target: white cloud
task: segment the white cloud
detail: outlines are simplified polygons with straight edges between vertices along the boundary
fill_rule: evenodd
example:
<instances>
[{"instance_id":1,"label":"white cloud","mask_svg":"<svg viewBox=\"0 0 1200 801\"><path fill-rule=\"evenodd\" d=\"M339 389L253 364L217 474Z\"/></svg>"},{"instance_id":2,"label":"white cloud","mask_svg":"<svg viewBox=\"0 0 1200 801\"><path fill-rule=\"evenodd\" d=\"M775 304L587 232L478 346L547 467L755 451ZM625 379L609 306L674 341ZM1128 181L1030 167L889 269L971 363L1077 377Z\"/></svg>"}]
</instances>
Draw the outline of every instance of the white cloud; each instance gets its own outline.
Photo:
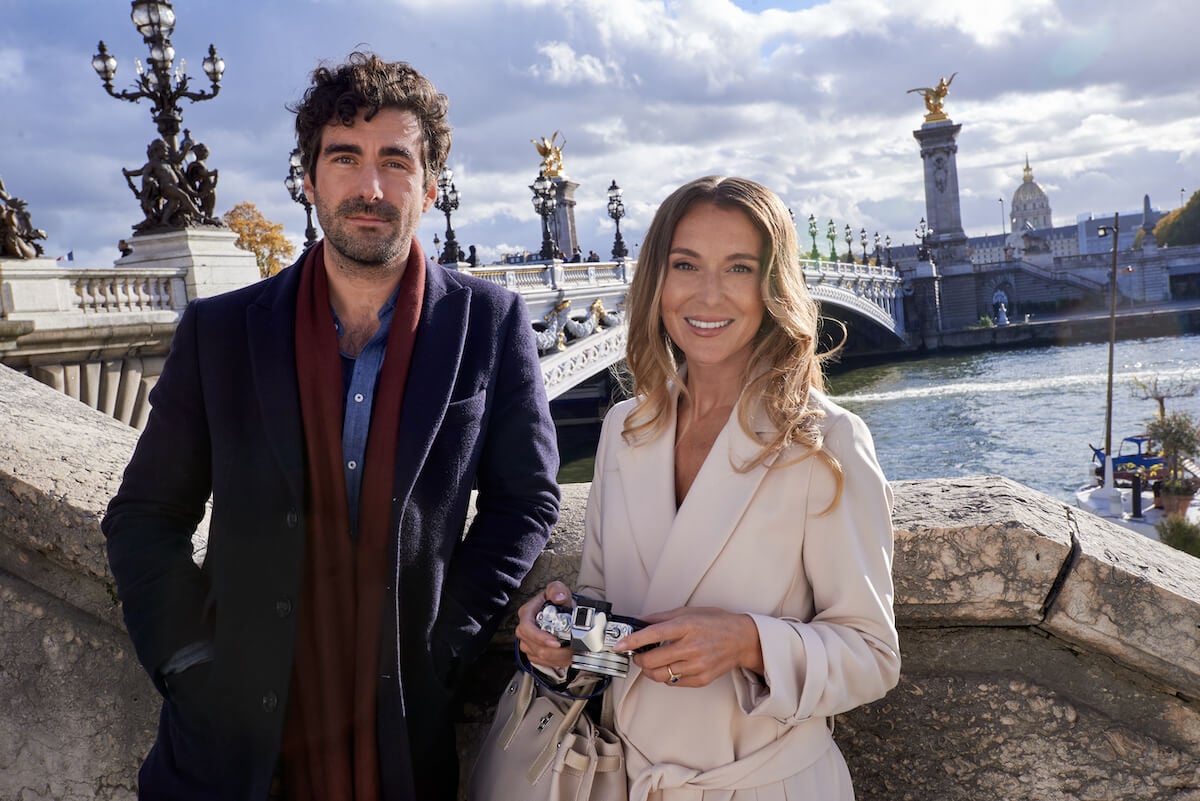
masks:
<instances>
[{"instance_id":1,"label":"white cloud","mask_svg":"<svg viewBox=\"0 0 1200 801\"><path fill-rule=\"evenodd\" d=\"M449 95L456 142L450 159L464 203L452 218L460 241L488 254L539 247L541 230L527 190L539 163L530 139L561 130L568 175L579 182L577 219L583 246L607 255L613 237L604 194L613 178L625 189L627 213L621 231L636 244L659 201L679 183L707 172L741 173L775 187L800 218L833 219L905 241L924 210L922 166L912 131L922 123L922 99L904 91L958 71L945 108L961 129L958 159L967 231L993 231L999 219L997 197L1012 197L1027 151L1059 217L1071 220L1077 210L1139 209L1143 192L1170 209L1180 187L1200 187L1200 103L1193 84L1200 65L1188 26L1169 24L1179 13L1167 0L1141 0L1136 14L1118 0L1014 0L998 3L940 0L831 0L827 2L680 0L398 0L386 4L344 0L297 4L288 0L210 0L202 14L179 5L175 50L196 65L212 41L228 63L222 93L215 101L183 105L185 123L212 151L211 166L221 169L218 209L248 199L302 240L304 214L283 189L293 121L283 105L299 97L318 59L338 60L359 45L416 65ZM0 32L0 74L7 107L22 110L0 128L0 174L62 251L107 254L137 219L137 203L122 182L119 167L139 165L153 130L147 107L108 99L89 65L98 38L104 38L129 78L133 58L146 53L125 12L108 4L47 0L6 6L6 29ZM425 217L419 236L429 249L434 231L444 236L445 218L436 212ZM290 21L281 39L279 19Z\"/></svg>"},{"instance_id":2,"label":"white cloud","mask_svg":"<svg viewBox=\"0 0 1200 801\"><path fill-rule=\"evenodd\" d=\"M570 44L561 41L540 43L536 49L545 59L545 65L536 64L530 68L530 74L552 85L561 86L569 86L581 84L602 85L619 80L619 70L610 62L606 64L596 57L589 54L578 55Z\"/></svg>"}]
</instances>

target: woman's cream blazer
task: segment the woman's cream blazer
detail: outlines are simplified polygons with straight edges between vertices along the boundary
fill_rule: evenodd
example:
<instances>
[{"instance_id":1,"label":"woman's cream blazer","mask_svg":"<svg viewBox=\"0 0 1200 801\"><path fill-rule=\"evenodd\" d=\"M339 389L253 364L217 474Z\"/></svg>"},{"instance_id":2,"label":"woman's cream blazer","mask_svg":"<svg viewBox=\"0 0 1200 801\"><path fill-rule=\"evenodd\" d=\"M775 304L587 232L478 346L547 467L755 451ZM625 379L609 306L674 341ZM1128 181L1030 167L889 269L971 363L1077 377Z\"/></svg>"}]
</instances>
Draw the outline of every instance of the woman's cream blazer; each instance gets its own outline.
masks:
<instances>
[{"instance_id":1,"label":"woman's cream blazer","mask_svg":"<svg viewBox=\"0 0 1200 801\"><path fill-rule=\"evenodd\" d=\"M849 778L830 735L830 717L881 697L898 682L900 659L893 613L891 491L877 463L870 434L863 421L814 391L811 402L826 414L820 424L824 446L841 464L845 479L839 503L827 511L836 491L832 470L819 458L738 472L759 450L733 414L717 438L682 505L676 510L673 465L675 422L658 438L632 448L620 435L636 399L615 406L604 420L588 505L578 590L610 600L615 614L637 616L687 606L710 606L751 615L758 627L766 675L737 670L702 688L671 686L651 680L634 666L628 678L613 683L616 725L625 741L632 801L643 799L787 798L816 781L821 798L849 797ZM830 770L841 773L843 787L825 787Z\"/></svg>"}]
</instances>

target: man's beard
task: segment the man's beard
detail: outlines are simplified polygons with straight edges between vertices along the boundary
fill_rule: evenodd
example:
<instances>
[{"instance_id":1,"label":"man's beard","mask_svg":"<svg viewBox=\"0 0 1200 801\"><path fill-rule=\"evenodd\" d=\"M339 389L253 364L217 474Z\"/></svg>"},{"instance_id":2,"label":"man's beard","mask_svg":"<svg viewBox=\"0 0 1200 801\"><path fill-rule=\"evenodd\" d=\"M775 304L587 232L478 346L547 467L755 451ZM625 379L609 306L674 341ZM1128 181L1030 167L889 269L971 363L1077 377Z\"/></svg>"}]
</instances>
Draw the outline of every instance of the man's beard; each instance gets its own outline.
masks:
<instances>
[{"instance_id":1,"label":"man's beard","mask_svg":"<svg viewBox=\"0 0 1200 801\"><path fill-rule=\"evenodd\" d=\"M399 230L386 229L375 232L355 232L351 223L344 221L347 216L361 214L369 215L392 224L402 220L402 214L396 206L383 200L370 204L360 198L350 198L339 203L334 212L317 199L316 205L327 243L347 261L364 268L381 268L406 255L411 242L413 232L408 225L401 223Z\"/></svg>"}]
</instances>

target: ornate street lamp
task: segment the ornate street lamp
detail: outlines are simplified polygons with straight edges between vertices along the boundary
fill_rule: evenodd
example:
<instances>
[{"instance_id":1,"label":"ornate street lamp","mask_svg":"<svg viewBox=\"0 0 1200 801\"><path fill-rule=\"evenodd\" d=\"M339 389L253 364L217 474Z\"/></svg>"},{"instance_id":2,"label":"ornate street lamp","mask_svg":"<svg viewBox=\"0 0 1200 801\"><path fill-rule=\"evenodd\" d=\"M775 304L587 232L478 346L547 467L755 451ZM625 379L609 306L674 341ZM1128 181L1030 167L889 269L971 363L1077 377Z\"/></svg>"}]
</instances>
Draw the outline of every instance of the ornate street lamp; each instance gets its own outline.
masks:
<instances>
[{"instance_id":1,"label":"ornate street lamp","mask_svg":"<svg viewBox=\"0 0 1200 801\"><path fill-rule=\"evenodd\" d=\"M860 229L860 239L862 250L862 263L864 266L868 264L866 248L867 246L867 235L864 227Z\"/></svg>"},{"instance_id":2,"label":"ornate street lamp","mask_svg":"<svg viewBox=\"0 0 1200 801\"><path fill-rule=\"evenodd\" d=\"M532 202L535 210L541 218L543 237L540 256L542 260L550 261L556 257L557 247L551 231L550 220L555 211L557 203L554 193L554 185L542 169L530 188L533 192Z\"/></svg>"},{"instance_id":3,"label":"ornate street lamp","mask_svg":"<svg viewBox=\"0 0 1200 801\"><path fill-rule=\"evenodd\" d=\"M440 264L441 250L440 246L441 242L436 232L433 237L433 242L435 250L435 260Z\"/></svg>"},{"instance_id":4,"label":"ornate street lamp","mask_svg":"<svg viewBox=\"0 0 1200 801\"><path fill-rule=\"evenodd\" d=\"M444 246L440 263L447 264L456 264L460 261L461 249L456 241L455 234L451 225L451 212L459 208L460 196L453 182L453 172L448 166L444 166L439 175L437 181L438 192L434 204L437 209L445 213L446 219L446 233Z\"/></svg>"},{"instance_id":5,"label":"ornate street lamp","mask_svg":"<svg viewBox=\"0 0 1200 801\"><path fill-rule=\"evenodd\" d=\"M837 262L837 257L835 248L836 236L836 228L833 220L831 218L828 223L826 237L830 243L830 261Z\"/></svg>"},{"instance_id":6,"label":"ornate street lamp","mask_svg":"<svg viewBox=\"0 0 1200 801\"><path fill-rule=\"evenodd\" d=\"M888 268L893 268L891 243L890 240L890 235L886 235L884 241L886 256L886 261Z\"/></svg>"},{"instance_id":7,"label":"ornate street lamp","mask_svg":"<svg viewBox=\"0 0 1200 801\"><path fill-rule=\"evenodd\" d=\"M289 172L285 181L285 185L292 199L304 207L306 215L305 244L306 249L317 241L317 233L312 220L312 204L307 197L303 187L304 172L302 164L301 150L297 147L291 153L289 159Z\"/></svg>"},{"instance_id":8,"label":"ornate street lamp","mask_svg":"<svg viewBox=\"0 0 1200 801\"><path fill-rule=\"evenodd\" d=\"M614 179L608 189L608 201L607 208L609 216L615 221L615 234L612 255L613 259L617 261L622 260L629 254L620 231L620 220L626 214L622 198L622 191Z\"/></svg>"},{"instance_id":9,"label":"ornate street lamp","mask_svg":"<svg viewBox=\"0 0 1200 801\"><path fill-rule=\"evenodd\" d=\"M812 248L810 254L810 258L815 261L820 259L820 255L816 243L816 236L818 227L814 215L810 214L808 221L808 228L812 243Z\"/></svg>"},{"instance_id":10,"label":"ornate street lamp","mask_svg":"<svg viewBox=\"0 0 1200 801\"><path fill-rule=\"evenodd\" d=\"M112 84L119 64L101 40L91 63L108 94L117 99L136 103L143 99L152 101L151 112L160 136L147 147L147 164L135 170L123 170L129 186L141 203L146 218L133 228L139 232L159 228L176 228L200 224L221 225L211 212L215 204L216 170L209 170L204 163L209 149L186 138L181 147L177 137L182 127L181 100L202 101L217 97L225 65L212 44L201 65L211 84L211 91L190 91L184 59L175 67L175 52L170 39L177 18L169 0L132 0L131 19L147 45L150 53L144 68L140 60L135 59L136 78L131 89L115 91ZM140 176L143 183L139 191L132 179ZM196 160L185 166L189 152Z\"/></svg>"},{"instance_id":11,"label":"ornate street lamp","mask_svg":"<svg viewBox=\"0 0 1200 801\"><path fill-rule=\"evenodd\" d=\"M849 224L847 223L844 229L844 236L847 248L847 261L853 264L852 248L851 244L853 235Z\"/></svg>"},{"instance_id":12,"label":"ornate street lamp","mask_svg":"<svg viewBox=\"0 0 1200 801\"><path fill-rule=\"evenodd\" d=\"M878 266L882 265L881 241L878 232L876 231L873 236L873 240L875 260L876 265Z\"/></svg>"},{"instance_id":13,"label":"ornate street lamp","mask_svg":"<svg viewBox=\"0 0 1200 801\"><path fill-rule=\"evenodd\" d=\"M1110 325L1108 349L1107 394L1105 425L1105 454L1106 486L1110 485L1107 476L1113 465L1111 447L1113 378L1116 329L1117 263L1118 259L1119 213L1114 213L1112 226L1099 226L1097 232L1100 237L1112 236L1112 256L1110 280Z\"/></svg>"},{"instance_id":14,"label":"ornate street lamp","mask_svg":"<svg viewBox=\"0 0 1200 801\"><path fill-rule=\"evenodd\" d=\"M918 226L914 229L914 233L918 242L917 257L918 261L933 261L932 251L927 244L927 239L934 235L934 230L928 226L924 217L922 217Z\"/></svg>"},{"instance_id":15,"label":"ornate street lamp","mask_svg":"<svg viewBox=\"0 0 1200 801\"><path fill-rule=\"evenodd\" d=\"M134 61L137 74L133 90L114 91L112 82L117 70L117 61L108 51L103 41L99 42L97 54L93 57L92 66L102 80L106 91L115 98L132 102L147 98L153 102L152 113L161 138L167 143L173 156L177 151L177 137L182 125L182 112L179 105L181 99L197 102L210 99L218 95L225 64L211 43L208 54L201 66L211 82L211 91L189 92L185 61L181 60L178 69L173 69L175 52L170 40L176 18L170 2L166 0L132 0L131 19L151 51L144 69L139 59Z\"/></svg>"}]
</instances>

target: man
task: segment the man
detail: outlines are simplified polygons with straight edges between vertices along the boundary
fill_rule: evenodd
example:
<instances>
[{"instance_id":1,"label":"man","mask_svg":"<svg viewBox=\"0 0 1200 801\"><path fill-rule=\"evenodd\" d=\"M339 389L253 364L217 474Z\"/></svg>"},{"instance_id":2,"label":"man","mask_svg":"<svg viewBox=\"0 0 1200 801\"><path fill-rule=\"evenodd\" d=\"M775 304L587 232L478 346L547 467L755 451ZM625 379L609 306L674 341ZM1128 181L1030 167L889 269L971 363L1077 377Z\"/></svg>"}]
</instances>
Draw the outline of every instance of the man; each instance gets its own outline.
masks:
<instances>
[{"instance_id":1,"label":"man","mask_svg":"<svg viewBox=\"0 0 1200 801\"><path fill-rule=\"evenodd\" d=\"M558 517L557 455L530 324L521 298L459 272L429 266L413 233L433 200L450 144L445 97L410 66L355 52L343 66L319 68L297 110L296 133L304 155L306 195L313 200L326 238L277 276L223 296L193 302L183 316L152 400L154 410L102 525L125 619L139 658L164 698L157 740L139 774L142 799L454 799L457 779L451 700L464 667L479 653ZM193 565L190 540L211 490L212 514L203 569ZM478 488L475 518L463 535L471 488Z\"/></svg>"}]
</instances>

